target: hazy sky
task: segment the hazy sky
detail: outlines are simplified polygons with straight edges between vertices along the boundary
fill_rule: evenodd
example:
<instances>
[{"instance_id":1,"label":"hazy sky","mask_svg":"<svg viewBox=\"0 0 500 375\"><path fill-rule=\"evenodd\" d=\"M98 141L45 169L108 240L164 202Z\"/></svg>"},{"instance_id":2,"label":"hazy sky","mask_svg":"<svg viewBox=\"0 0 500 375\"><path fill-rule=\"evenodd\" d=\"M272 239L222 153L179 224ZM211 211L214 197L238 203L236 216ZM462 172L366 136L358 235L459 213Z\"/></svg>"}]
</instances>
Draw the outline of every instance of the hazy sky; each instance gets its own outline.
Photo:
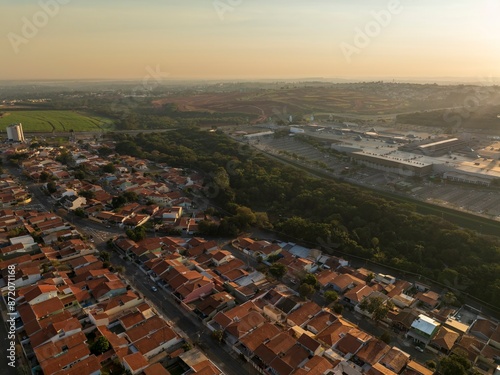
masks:
<instances>
[{"instance_id":1,"label":"hazy sky","mask_svg":"<svg viewBox=\"0 0 500 375\"><path fill-rule=\"evenodd\" d=\"M313 77L339 78L410 77L500 77L500 0L278 0L0 0L0 79L144 78L152 70L172 79L199 78L290 78ZM41 4L53 4L49 10L43 10ZM375 17L373 11L385 16ZM360 36L361 31L370 35Z\"/></svg>"}]
</instances>

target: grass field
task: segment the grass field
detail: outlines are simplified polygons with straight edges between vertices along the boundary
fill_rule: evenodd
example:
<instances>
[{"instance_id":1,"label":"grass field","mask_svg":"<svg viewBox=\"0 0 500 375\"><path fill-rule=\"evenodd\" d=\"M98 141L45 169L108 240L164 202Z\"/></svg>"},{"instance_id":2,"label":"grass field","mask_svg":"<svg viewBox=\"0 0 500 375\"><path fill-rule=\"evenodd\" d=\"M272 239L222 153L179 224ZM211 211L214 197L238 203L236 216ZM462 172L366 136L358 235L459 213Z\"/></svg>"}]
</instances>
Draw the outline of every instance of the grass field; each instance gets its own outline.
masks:
<instances>
[{"instance_id":1,"label":"grass field","mask_svg":"<svg viewBox=\"0 0 500 375\"><path fill-rule=\"evenodd\" d=\"M108 130L112 129L112 120L106 118L95 116L88 114L71 111L61 111L53 110L41 111L36 110L32 111L16 111L6 112L0 119L0 128L4 128L9 125L15 123L22 123L24 132L67 132L72 130L75 132L89 131Z\"/></svg>"}]
</instances>

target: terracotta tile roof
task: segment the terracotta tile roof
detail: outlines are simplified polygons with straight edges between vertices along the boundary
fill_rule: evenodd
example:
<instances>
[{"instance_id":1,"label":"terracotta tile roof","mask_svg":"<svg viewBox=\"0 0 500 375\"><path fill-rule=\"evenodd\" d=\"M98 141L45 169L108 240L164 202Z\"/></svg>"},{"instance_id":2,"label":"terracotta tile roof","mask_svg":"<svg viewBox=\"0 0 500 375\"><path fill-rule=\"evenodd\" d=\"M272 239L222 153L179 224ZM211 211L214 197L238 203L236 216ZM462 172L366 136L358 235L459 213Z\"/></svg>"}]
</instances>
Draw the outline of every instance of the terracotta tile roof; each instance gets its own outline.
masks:
<instances>
[{"instance_id":1,"label":"terracotta tile roof","mask_svg":"<svg viewBox=\"0 0 500 375\"><path fill-rule=\"evenodd\" d=\"M38 361L46 373L53 373L61 369L66 365L71 363L76 360L90 354L90 352L86 344L86 338L84 333L81 331L73 335L67 336L56 342L49 342L34 349L34 351ZM65 354L59 355L58 354L65 352Z\"/></svg>"},{"instance_id":2,"label":"terracotta tile roof","mask_svg":"<svg viewBox=\"0 0 500 375\"><path fill-rule=\"evenodd\" d=\"M336 344L340 339L355 326L341 318L340 318L328 326L315 337L322 342L328 346L332 346Z\"/></svg>"},{"instance_id":3,"label":"terracotta tile roof","mask_svg":"<svg viewBox=\"0 0 500 375\"><path fill-rule=\"evenodd\" d=\"M285 353L292 347L297 344L297 340L291 336L289 332L282 332L277 335L270 340L265 346L271 350L274 354L278 355L281 353Z\"/></svg>"},{"instance_id":4,"label":"terracotta tile roof","mask_svg":"<svg viewBox=\"0 0 500 375\"><path fill-rule=\"evenodd\" d=\"M254 352L254 353L259 359L266 364L272 363L271 362L277 355L269 348L264 344L263 343L258 346Z\"/></svg>"},{"instance_id":5,"label":"terracotta tile roof","mask_svg":"<svg viewBox=\"0 0 500 375\"><path fill-rule=\"evenodd\" d=\"M345 355L350 354L355 354L361 347L364 343L364 342L357 339L357 337L349 333L347 333L344 337L339 340L336 346L336 349Z\"/></svg>"},{"instance_id":6,"label":"terracotta tile roof","mask_svg":"<svg viewBox=\"0 0 500 375\"><path fill-rule=\"evenodd\" d=\"M53 314L58 311L62 311L64 308L64 306L60 299L55 297L42 302L32 306L33 311L37 318L39 319L51 314Z\"/></svg>"},{"instance_id":7,"label":"terracotta tile roof","mask_svg":"<svg viewBox=\"0 0 500 375\"><path fill-rule=\"evenodd\" d=\"M240 342L248 348L252 352L254 352L260 344L273 337L277 335L280 331L274 324L266 323L261 326L242 338Z\"/></svg>"},{"instance_id":8,"label":"terracotta tile roof","mask_svg":"<svg viewBox=\"0 0 500 375\"><path fill-rule=\"evenodd\" d=\"M104 313L105 313L119 306L121 306L131 301L139 299L140 297L131 290L130 290L125 294L119 295L108 300L106 300L98 304L98 307L103 309Z\"/></svg>"},{"instance_id":9,"label":"terracotta tile roof","mask_svg":"<svg viewBox=\"0 0 500 375\"><path fill-rule=\"evenodd\" d=\"M251 311L243 317L237 321L234 321L225 328L226 332L232 335L237 338L240 338L251 330L256 328L265 322L267 320L259 312Z\"/></svg>"},{"instance_id":10,"label":"terracotta tile roof","mask_svg":"<svg viewBox=\"0 0 500 375\"><path fill-rule=\"evenodd\" d=\"M355 303L359 303L360 302L374 291L371 287L364 285L358 285L346 293L345 292L344 297L349 299L350 300Z\"/></svg>"},{"instance_id":11,"label":"terracotta tile roof","mask_svg":"<svg viewBox=\"0 0 500 375\"><path fill-rule=\"evenodd\" d=\"M287 320L290 321L299 326L302 326L306 322L312 318L322 310L321 307L314 302L310 301L311 302L307 302L297 309L288 315Z\"/></svg>"},{"instance_id":12,"label":"terracotta tile roof","mask_svg":"<svg viewBox=\"0 0 500 375\"><path fill-rule=\"evenodd\" d=\"M141 312L137 311L138 312L132 312L120 318L121 325L127 330L140 323L145 321L145 317L144 316Z\"/></svg>"},{"instance_id":13,"label":"terracotta tile roof","mask_svg":"<svg viewBox=\"0 0 500 375\"><path fill-rule=\"evenodd\" d=\"M228 280L230 281L234 281L240 278L248 275L248 272L244 270L240 269L233 269L223 274L223 277Z\"/></svg>"},{"instance_id":14,"label":"terracotta tile roof","mask_svg":"<svg viewBox=\"0 0 500 375\"><path fill-rule=\"evenodd\" d=\"M149 364L148 360L139 352L135 352L137 353L130 354L123 357L123 361L126 362L133 372L138 371L148 366Z\"/></svg>"},{"instance_id":15,"label":"terracotta tile roof","mask_svg":"<svg viewBox=\"0 0 500 375\"><path fill-rule=\"evenodd\" d=\"M330 270L322 270L322 271L316 274L317 279L321 286L323 287L332 282L339 274Z\"/></svg>"},{"instance_id":16,"label":"terracotta tile roof","mask_svg":"<svg viewBox=\"0 0 500 375\"><path fill-rule=\"evenodd\" d=\"M313 318L307 323L307 327L311 327L317 331L318 333L322 331L327 327L334 322L338 320L338 317L331 313L327 311L322 311Z\"/></svg>"},{"instance_id":17,"label":"terracotta tile roof","mask_svg":"<svg viewBox=\"0 0 500 375\"><path fill-rule=\"evenodd\" d=\"M314 353L321 345L319 342L304 332L298 339L298 343L305 347L307 349Z\"/></svg>"},{"instance_id":18,"label":"terracotta tile roof","mask_svg":"<svg viewBox=\"0 0 500 375\"><path fill-rule=\"evenodd\" d=\"M368 370L367 375L397 375L397 373L385 367L381 364L379 363L377 363L374 365Z\"/></svg>"},{"instance_id":19,"label":"terracotta tile roof","mask_svg":"<svg viewBox=\"0 0 500 375\"><path fill-rule=\"evenodd\" d=\"M172 278L169 282L170 287L175 290L176 290L181 286L188 282L193 282L193 281L202 279L204 277L197 271L187 271L177 275L176 277Z\"/></svg>"},{"instance_id":20,"label":"terracotta tile roof","mask_svg":"<svg viewBox=\"0 0 500 375\"><path fill-rule=\"evenodd\" d=\"M373 366L377 362L390 350L389 346L380 340L376 339L372 339L356 353L356 357L364 362L369 364Z\"/></svg>"},{"instance_id":21,"label":"terracotta tile roof","mask_svg":"<svg viewBox=\"0 0 500 375\"><path fill-rule=\"evenodd\" d=\"M76 374L81 375L90 375L100 370L101 366L96 356L92 354L87 358L81 361L74 365L70 368L65 370L60 370L53 375L72 375Z\"/></svg>"},{"instance_id":22,"label":"terracotta tile roof","mask_svg":"<svg viewBox=\"0 0 500 375\"><path fill-rule=\"evenodd\" d=\"M279 357L275 357L269 364L270 367L272 367L277 375L288 375L292 373L294 369L294 368L289 365L280 358Z\"/></svg>"},{"instance_id":23,"label":"terracotta tile roof","mask_svg":"<svg viewBox=\"0 0 500 375\"><path fill-rule=\"evenodd\" d=\"M451 350L458 339L460 335L454 331L443 326L440 326L439 330L434 337L431 342L436 345L447 350Z\"/></svg>"},{"instance_id":24,"label":"terracotta tile roof","mask_svg":"<svg viewBox=\"0 0 500 375\"><path fill-rule=\"evenodd\" d=\"M170 372L163 367L160 363L154 363L143 370L144 374L145 375L170 375Z\"/></svg>"},{"instance_id":25,"label":"terracotta tile roof","mask_svg":"<svg viewBox=\"0 0 500 375\"><path fill-rule=\"evenodd\" d=\"M28 303L39 296L43 294L53 292L57 292L58 290L56 286L52 285L44 285L39 283L24 294L25 299Z\"/></svg>"},{"instance_id":26,"label":"terracotta tile roof","mask_svg":"<svg viewBox=\"0 0 500 375\"><path fill-rule=\"evenodd\" d=\"M473 362L474 362L477 356L483 349L485 345L485 343L480 341L476 337L469 335L464 335L456 345L456 347L458 347L464 350L469 353L469 359Z\"/></svg>"},{"instance_id":27,"label":"terracotta tile roof","mask_svg":"<svg viewBox=\"0 0 500 375\"><path fill-rule=\"evenodd\" d=\"M493 334L496 328L496 325L492 322L486 319L478 319L475 323L470 329L470 331L472 334L484 336L488 338Z\"/></svg>"},{"instance_id":28,"label":"terracotta tile roof","mask_svg":"<svg viewBox=\"0 0 500 375\"><path fill-rule=\"evenodd\" d=\"M433 375L434 373L435 372L427 368L415 361L411 360L408 364L407 366L407 370L411 370L413 371L412 375L414 374L417 375ZM406 375L406 371L405 374Z\"/></svg>"},{"instance_id":29,"label":"terracotta tile roof","mask_svg":"<svg viewBox=\"0 0 500 375\"><path fill-rule=\"evenodd\" d=\"M157 330L153 333L145 336L137 341L134 342L134 346L142 353L145 355L154 349L162 345L167 342L172 340L179 336L169 327L165 325L161 328Z\"/></svg>"},{"instance_id":30,"label":"terracotta tile roof","mask_svg":"<svg viewBox=\"0 0 500 375\"><path fill-rule=\"evenodd\" d=\"M309 357L309 353L306 349L299 345L293 345L295 346L291 347L281 359L291 367L295 370L301 363Z\"/></svg>"},{"instance_id":31,"label":"terracotta tile roof","mask_svg":"<svg viewBox=\"0 0 500 375\"><path fill-rule=\"evenodd\" d=\"M387 353L379 362L379 363L383 365L387 368L397 373L400 373L402 369L406 366L410 359L410 355L396 347L392 347Z\"/></svg>"},{"instance_id":32,"label":"terracotta tile roof","mask_svg":"<svg viewBox=\"0 0 500 375\"><path fill-rule=\"evenodd\" d=\"M134 342L168 325L166 322L158 316L154 316L128 330L126 333L129 338L130 338L131 342Z\"/></svg>"},{"instance_id":33,"label":"terracotta tile roof","mask_svg":"<svg viewBox=\"0 0 500 375\"><path fill-rule=\"evenodd\" d=\"M103 325L104 326L98 326L97 328L98 330L101 334L103 336L108 340L110 344L113 349L117 349L121 347L125 347L128 346L128 342L125 337L121 337L114 333L110 331L107 327Z\"/></svg>"},{"instance_id":34,"label":"terracotta tile roof","mask_svg":"<svg viewBox=\"0 0 500 375\"><path fill-rule=\"evenodd\" d=\"M347 274L340 274L331 281L331 284L334 285L341 290L343 290L347 288L352 284L354 284L354 278L351 276Z\"/></svg>"},{"instance_id":35,"label":"terracotta tile roof","mask_svg":"<svg viewBox=\"0 0 500 375\"><path fill-rule=\"evenodd\" d=\"M176 293L178 293L184 298L188 297L189 295L198 289L204 287L209 284L213 285L212 281L206 277L202 276L202 278L194 281L188 282L176 289Z\"/></svg>"},{"instance_id":36,"label":"terracotta tile roof","mask_svg":"<svg viewBox=\"0 0 500 375\"><path fill-rule=\"evenodd\" d=\"M308 362L299 369L292 374L295 375L322 375L328 370L333 368L332 364L325 358L317 356L313 356Z\"/></svg>"},{"instance_id":37,"label":"terracotta tile roof","mask_svg":"<svg viewBox=\"0 0 500 375\"><path fill-rule=\"evenodd\" d=\"M238 268L242 268L246 265L245 264L242 260L238 259L234 259L229 262L219 266L213 270L222 275L234 269Z\"/></svg>"},{"instance_id":38,"label":"terracotta tile roof","mask_svg":"<svg viewBox=\"0 0 500 375\"><path fill-rule=\"evenodd\" d=\"M37 347L60 333L65 332L69 332L75 330L81 330L82 326L78 319L66 314L61 313L54 316L59 319L52 319L49 323L49 318L40 322L41 330L40 330L34 334L30 335L30 342L33 348ZM61 316L60 318L57 316Z\"/></svg>"},{"instance_id":39,"label":"terracotta tile roof","mask_svg":"<svg viewBox=\"0 0 500 375\"><path fill-rule=\"evenodd\" d=\"M432 307L435 307L439 302L439 296L437 293L430 291L426 291L428 292L420 292L416 294L414 298Z\"/></svg>"}]
</instances>

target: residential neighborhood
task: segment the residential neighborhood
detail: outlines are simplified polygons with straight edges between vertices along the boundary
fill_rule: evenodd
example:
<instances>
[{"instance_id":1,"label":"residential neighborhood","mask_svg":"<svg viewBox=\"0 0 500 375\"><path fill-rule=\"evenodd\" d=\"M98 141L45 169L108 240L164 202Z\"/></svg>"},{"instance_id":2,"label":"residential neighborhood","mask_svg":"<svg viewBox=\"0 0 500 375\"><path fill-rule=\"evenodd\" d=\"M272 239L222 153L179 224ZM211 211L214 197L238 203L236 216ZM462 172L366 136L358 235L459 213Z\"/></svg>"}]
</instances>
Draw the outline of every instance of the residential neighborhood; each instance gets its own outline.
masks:
<instances>
[{"instance_id":1,"label":"residential neighborhood","mask_svg":"<svg viewBox=\"0 0 500 375\"><path fill-rule=\"evenodd\" d=\"M230 239L200 236L199 222L217 222L221 219L207 212L208 204L203 195L204 178L199 173L132 157L113 158L113 143L90 143L63 148L45 147L27 150L17 145L4 145L3 155L22 155L12 173L1 176L2 200L0 212L0 286L3 294L2 315L7 319L12 281L15 286L15 328L19 351L17 355L29 374L191 374L216 375L242 373L272 375L328 374L333 375L433 375L440 359L459 348L479 374L497 374L500 357L500 323L495 318L467 304L458 303L451 290L438 289L416 280L408 280L354 265L350 260L272 236L261 238L245 234ZM195 334L185 332L168 316L175 313L191 321ZM214 350L224 352L230 362L213 356ZM111 152L104 158L98 154L104 147Z\"/></svg>"}]
</instances>

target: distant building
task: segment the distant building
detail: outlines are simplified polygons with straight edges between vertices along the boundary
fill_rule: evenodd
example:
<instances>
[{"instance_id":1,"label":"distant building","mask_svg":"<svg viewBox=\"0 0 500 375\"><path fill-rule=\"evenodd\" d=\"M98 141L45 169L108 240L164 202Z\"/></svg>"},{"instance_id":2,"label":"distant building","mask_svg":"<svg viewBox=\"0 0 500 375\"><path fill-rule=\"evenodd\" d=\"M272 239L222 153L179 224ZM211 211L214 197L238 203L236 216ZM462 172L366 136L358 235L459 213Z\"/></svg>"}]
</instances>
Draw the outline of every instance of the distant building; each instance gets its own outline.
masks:
<instances>
[{"instance_id":1,"label":"distant building","mask_svg":"<svg viewBox=\"0 0 500 375\"><path fill-rule=\"evenodd\" d=\"M359 163L374 169L380 170L391 173L395 173L399 175L410 176L417 176L422 177L431 174L433 167L432 163L407 159L393 157L371 153L362 152L352 152L351 157Z\"/></svg>"},{"instance_id":2,"label":"distant building","mask_svg":"<svg viewBox=\"0 0 500 375\"><path fill-rule=\"evenodd\" d=\"M10 125L6 128L7 134L7 138L9 141L20 142L24 142L25 140L21 122L20 124L14 124Z\"/></svg>"},{"instance_id":3,"label":"distant building","mask_svg":"<svg viewBox=\"0 0 500 375\"><path fill-rule=\"evenodd\" d=\"M456 138L452 138L418 146L417 150L421 152L423 155L436 156L445 154L445 153L457 150L466 146L466 142L462 140Z\"/></svg>"}]
</instances>

